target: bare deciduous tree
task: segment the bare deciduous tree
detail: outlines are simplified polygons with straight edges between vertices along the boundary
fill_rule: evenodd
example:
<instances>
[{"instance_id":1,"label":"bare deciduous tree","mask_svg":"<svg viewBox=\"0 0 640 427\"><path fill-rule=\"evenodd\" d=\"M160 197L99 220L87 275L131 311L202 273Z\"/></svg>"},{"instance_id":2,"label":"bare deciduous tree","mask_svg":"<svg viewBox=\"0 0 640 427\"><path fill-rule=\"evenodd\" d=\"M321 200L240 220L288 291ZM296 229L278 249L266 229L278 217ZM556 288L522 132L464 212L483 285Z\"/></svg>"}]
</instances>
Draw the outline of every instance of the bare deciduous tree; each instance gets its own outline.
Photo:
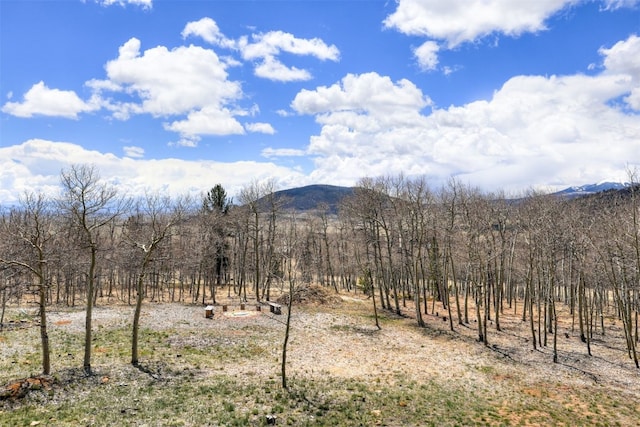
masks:
<instances>
[{"instance_id":1,"label":"bare deciduous tree","mask_svg":"<svg viewBox=\"0 0 640 427\"><path fill-rule=\"evenodd\" d=\"M125 224L124 237L140 251L137 260L136 299L132 331L132 349L131 364L139 367L138 343L139 339L139 326L143 300L145 295L144 282L150 264L160 245L169 237L172 227L184 217L184 204L180 201L173 201L168 197L162 197L156 194L147 194L144 198L136 203L135 214L129 218Z\"/></svg>"},{"instance_id":2,"label":"bare deciduous tree","mask_svg":"<svg viewBox=\"0 0 640 427\"><path fill-rule=\"evenodd\" d=\"M43 194L27 193L21 200L20 207L9 214L0 224L5 238L9 238L14 253L7 257L7 254L0 254L0 264L19 268L25 270L37 279L36 285L38 298L40 325L40 334L42 350L42 366L43 374L48 375L51 370L49 337L47 329L47 292L51 280L48 268L55 238L57 234L54 223L54 213L51 209L51 201ZM4 290L3 288L3 309L4 307Z\"/></svg>"},{"instance_id":3,"label":"bare deciduous tree","mask_svg":"<svg viewBox=\"0 0 640 427\"><path fill-rule=\"evenodd\" d=\"M129 202L119 196L116 189L101 180L98 169L94 166L84 164L72 166L61 173L62 195L59 201L59 207L61 211L66 213L73 227L77 229L82 237L82 248L88 252L89 258L88 268L86 274L86 312L83 369L87 375L91 375L92 323L92 312L94 307L97 260L100 241L99 236L100 230L123 213L128 206Z\"/></svg>"}]
</instances>

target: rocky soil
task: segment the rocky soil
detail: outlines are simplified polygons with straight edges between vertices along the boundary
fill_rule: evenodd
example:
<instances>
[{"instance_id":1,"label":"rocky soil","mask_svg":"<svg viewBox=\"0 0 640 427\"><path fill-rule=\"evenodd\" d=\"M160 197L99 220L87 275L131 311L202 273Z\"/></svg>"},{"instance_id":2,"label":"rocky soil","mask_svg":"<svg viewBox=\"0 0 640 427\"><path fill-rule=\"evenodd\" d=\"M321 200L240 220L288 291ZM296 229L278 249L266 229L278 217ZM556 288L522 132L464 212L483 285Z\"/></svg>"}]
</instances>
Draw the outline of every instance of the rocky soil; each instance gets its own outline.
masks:
<instances>
[{"instance_id":1,"label":"rocky soil","mask_svg":"<svg viewBox=\"0 0 640 427\"><path fill-rule=\"evenodd\" d=\"M338 296L322 292L294 302L288 357L289 376L311 378L329 377L392 386L400 378L419 383L427 381L466 389L473 393L494 396L498 407L506 405L510 398L525 400L529 397L555 400L569 410L581 411L590 410L584 398L572 398L576 390L594 390L605 395L610 392L627 407L626 413L613 418L622 424L638 421L628 418L640 414L640 372L628 357L619 325L614 319L607 319L607 335L594 336L591 357L568 316L560 323L558 337L559 363L552 363L551 335L547 345L533 349L528 322L522 322L519 314L505 312L501 320L501 332L491 325L488 334L488 347L477 341L475 323L460 325L454 322L455 331L450 330L448 320L441 313L425 315L426 327L420 329L412 317L413 311L409 301L401 316L387 311L380 311L381 330L375 326L371 300L361 295L345 294ZM202 370L212 375L223 368L224 373L242 381L262 381L277 376L286 316L286 304L281 315L274 315L265 304L257 312L255 302L241 309L239 300L231 298L215 306L213 318L205 318L205 309L202 305L144 303L141 327L157 331L167 331L167 344L178 354L181 347L214 348L250 345L263 349L265 357L235 360L223 366L203 366ZM134 308L121 305L98 306L94 310L93 327L97 335L106 330L117 328L130 328ZM52 308L49 315L49 327L53 335L57 330L80 334L84 331L84 311ZM18 359L20 355L36 351L31 340L7 342L0 332L0 360ZM35 370L31 365L23 368L13 368L10 375L26 377ZM598 402L590 402L599 411L616 411L603 403L598 409ZM52 354L54 367L66 355ZM517 414L511 414L513 424L523 423ZM5 384L12 379L0 373L0 382ZM29 328L29 322L22 322L14 327ZM33 310L27 309L22 317L27 319ZM15 316L18 310L14 308L8 317Z\"/></svg>"}]
</instances>

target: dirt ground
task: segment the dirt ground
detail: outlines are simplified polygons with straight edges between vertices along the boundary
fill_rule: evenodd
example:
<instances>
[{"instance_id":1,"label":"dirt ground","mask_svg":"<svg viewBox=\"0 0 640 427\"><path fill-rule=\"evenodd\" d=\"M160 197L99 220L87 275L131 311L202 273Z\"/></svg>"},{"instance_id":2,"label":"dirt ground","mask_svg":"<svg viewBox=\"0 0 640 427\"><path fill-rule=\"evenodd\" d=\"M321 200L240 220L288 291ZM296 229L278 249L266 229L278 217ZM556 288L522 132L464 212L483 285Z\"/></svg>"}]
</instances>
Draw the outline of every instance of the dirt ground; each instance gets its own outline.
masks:
<instances>
[{"instance_id":1,"label":"dirt ground","mask_svg":"<svg viewBox=\"0 0 640 427\"><path fill-rule=\"evenodd\" d=\"M467 389L473 393L495 396L498 406L512 395L556 400L569 409L574 405L576 411L593 410L585 407L585 401L571 398L572 390L593 389L606 394L610 390L636 414L640 412L640 370L636 369L624 346L620 322L606 318L606 335L596 334L591 344L592 356L588 356L586 345L580 339L577 327L572 328L571 319L565 316L559 324L558 335L559 361L553 364L552 335L548 337L548 346L533 350L529 323L521 321L521 314L507 309L501 318L501 332L489 325L487 347L478 341L474 321L467 325L454 324L455 330L451 332L442 305L436 305L437 314L424 315L426 326L422 329L415 323L413 306L408 302L401 315L379 310L381 329L376 328L371 300L360 294L333 294L321 301L314 299L294 303L288 357L289 374L293 376L316 377L327 376L391 385L401 376L416 382L432 381ZM224 366L225 373L240 378L272 378L277 371L286 317L286 305L281 316L271 313L265 304L257 311L257 303L247 303L241 311L240 300L223 298L214 308L214 318L206 318L204 305L144 303L141 327L159 331L172 330L189 332L168 336L174 346L211 346L251 339L254 344L266 348L268 356L245 363L241 358ZM130 327L134 307L118 305L98 306L94 310L93 328L99 333L106 328ZM84 310L50 309L49 328L81 333L84 329ZM24 350L19 345L5 346L0 343L0 357L9 358ZM217 331L215 337L204 340L196 331L205 329ZM620 424L639 422L622 417ZM227 311L223 311L222 304L227 305ZM515 414L514 424L520 422ZM615 410L607 407L598 410Z\"/></svg>"},{"instance_id":2,"label":"dirt ground","mask_svg":"<svg viewBox=\"0 0 640 427\"><path fill-rule=\"evenodd\" d=\"M468 325L458 325L454 315L454 332L450 331L445 309L437 303L435 307L438 315L425 315L426 328L416 326L414 309L409 300L402 310L402 316L378 309L383 322L379 331L374 324L372 301L361 295L345 294L337 298L333 294L329 302L305 301L292 309L290 360L292 368L327 373L343 377L377 378L390 372L401 371L416 379L435 376L462 378L469 375L469 366L482 366L501 361L527 384L550 380L584 384L597 384L623 389L640 397L640 370L636 369L625 348L620 322L607 320L605 337L598 332L591 342L592 357L588 355L586 344L580 340L577 324L572 331L571 319L564 318L559 324L558 333L559 362L553 364L552 335L548 335L548 345L533 350L529 322L522 322L521 315L506 311L500 316L501 331L497 331L491 321L488 330L488 347L478 341L474 320ZM286 306L280 316L270 313L266 305L261 306L261 311L256 311L256 303L245 303L245 310L240 310L240 300L223 298L215 307L213 319L206 319L204 307L194 305L145 303L141 323L142 327L160 330L171 328L217 328L221 330L240 332L255 328L273 331L276 336L284 329ZM117 326L129 326L134 308L126 306L97 306L94 311L94 329ZM50 328L65 328L79 332L84 330L84 311L67 311L50 312L49 318ZM269 344L276 348L282 344L278 341ZM369 314L365 320L357 314ZM227 311L223 313L222 304L227 305ZM271 333L264 335L271 341Z\"/></svg>"}]
</instances>

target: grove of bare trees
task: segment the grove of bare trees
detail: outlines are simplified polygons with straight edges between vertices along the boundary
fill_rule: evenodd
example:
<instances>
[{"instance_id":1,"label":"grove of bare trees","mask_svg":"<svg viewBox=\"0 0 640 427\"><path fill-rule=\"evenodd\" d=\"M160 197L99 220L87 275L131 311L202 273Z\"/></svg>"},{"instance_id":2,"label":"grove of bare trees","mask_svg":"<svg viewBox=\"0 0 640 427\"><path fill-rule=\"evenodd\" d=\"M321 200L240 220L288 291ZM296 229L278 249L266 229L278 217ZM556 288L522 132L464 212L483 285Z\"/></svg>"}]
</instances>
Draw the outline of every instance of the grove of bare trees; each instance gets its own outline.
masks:
<instances>
[{"instance_id":1,"label":"grove of bare trees","mask_svg":"<svg viewBox=\"0 0 640 427\"><path fill-rule=\"evenodd\" d=\"M594 337L607 333L606 317L622 322L629 359L638 368L640 289L640 187L634 182L624 190L605 192L589 197L566 199L532 191L517 198L498 193L487 194L453 179L441 188L432 188L426 179L399 176L362 179L335 213L321 203L315 211L296 212L285 210L272 181L249 183L238 195L238 204L234 204L219 183L197 200L150 194L136 201L127 198L101 180L97 168L79 164L61 172L61 195L54 197L26 193L18 205L0 210L0 289L3 313L6 304L35 304L39 308L43 373L51 372L46 315L48 307L86 305L84 371L91 375L92 308L97 304L120 303L134 305L131 363L138 364L138 328L144 300L210 305L222 286L244 300L264 301L313 283L338 292L367 293L378 328L378 310L411 315L423 327L423 314L441 313L451 330L464 326L476 328L478 341L490 345L492 331L501 329L501 317L507 309L527 322L532 348L550 346L557 362L559 313L569 316L589 355ZM283 383L286 357L286 341L283 354Z\"/></svg>"}]
</instances>

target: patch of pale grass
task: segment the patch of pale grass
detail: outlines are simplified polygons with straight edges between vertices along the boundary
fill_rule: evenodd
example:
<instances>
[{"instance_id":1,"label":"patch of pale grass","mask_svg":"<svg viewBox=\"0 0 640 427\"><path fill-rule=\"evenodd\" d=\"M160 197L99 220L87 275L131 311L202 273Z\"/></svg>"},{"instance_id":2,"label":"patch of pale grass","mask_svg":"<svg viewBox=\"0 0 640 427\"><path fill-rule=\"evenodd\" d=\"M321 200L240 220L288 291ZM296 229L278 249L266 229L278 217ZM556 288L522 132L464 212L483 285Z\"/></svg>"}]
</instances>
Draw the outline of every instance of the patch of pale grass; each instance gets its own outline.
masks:
<instances>
[{"instance_id":1,"label":"patch of pale grass","mask_svg":"<svg viewBox=\"0 0 640 427\"><path fill-rule=\"evenodd\" d=\"M141 370L130 365L130 307L101 308L95 323L92 365L95 375L86 378L81 369L83 345L82 311L53 313L50 332L54 384L50 390L33 390L22 400L0 402L0 425L28 425L34 421L44 425L160 425L167 426L234 425L265 425L268 416L276 417L278 425L387 425L391 426L462 425L630 425L640 419L640 401L635 388L616 386L638 379L634 370L615 365L614 379L587 375L566 366L550 363L548 348L534 353L526 347L514 347L520 331L508 329L502 338L496 331L490 331L491 347L478 343L471 328L459 327L452 333L443 319L425 315L427 328L417 328L413 319L380 310L381 331L375 327L370 300L353 298L335 306L294 306L287 368L290 391L281 389L280 359L285 317L264 313L248 318L227 318L218 314L206 320L201 306L161 304L145 306L140 339ZM0 335L0 383L40 373L39 329L34 327L2 331ZM595 370L596 363L608 362L595 358L586 359L585 369ZM586 357L577 353L564 353L576 360ZM518 328L522 322L507 322L506 327Z\"/></svg>"}]
</instances>

